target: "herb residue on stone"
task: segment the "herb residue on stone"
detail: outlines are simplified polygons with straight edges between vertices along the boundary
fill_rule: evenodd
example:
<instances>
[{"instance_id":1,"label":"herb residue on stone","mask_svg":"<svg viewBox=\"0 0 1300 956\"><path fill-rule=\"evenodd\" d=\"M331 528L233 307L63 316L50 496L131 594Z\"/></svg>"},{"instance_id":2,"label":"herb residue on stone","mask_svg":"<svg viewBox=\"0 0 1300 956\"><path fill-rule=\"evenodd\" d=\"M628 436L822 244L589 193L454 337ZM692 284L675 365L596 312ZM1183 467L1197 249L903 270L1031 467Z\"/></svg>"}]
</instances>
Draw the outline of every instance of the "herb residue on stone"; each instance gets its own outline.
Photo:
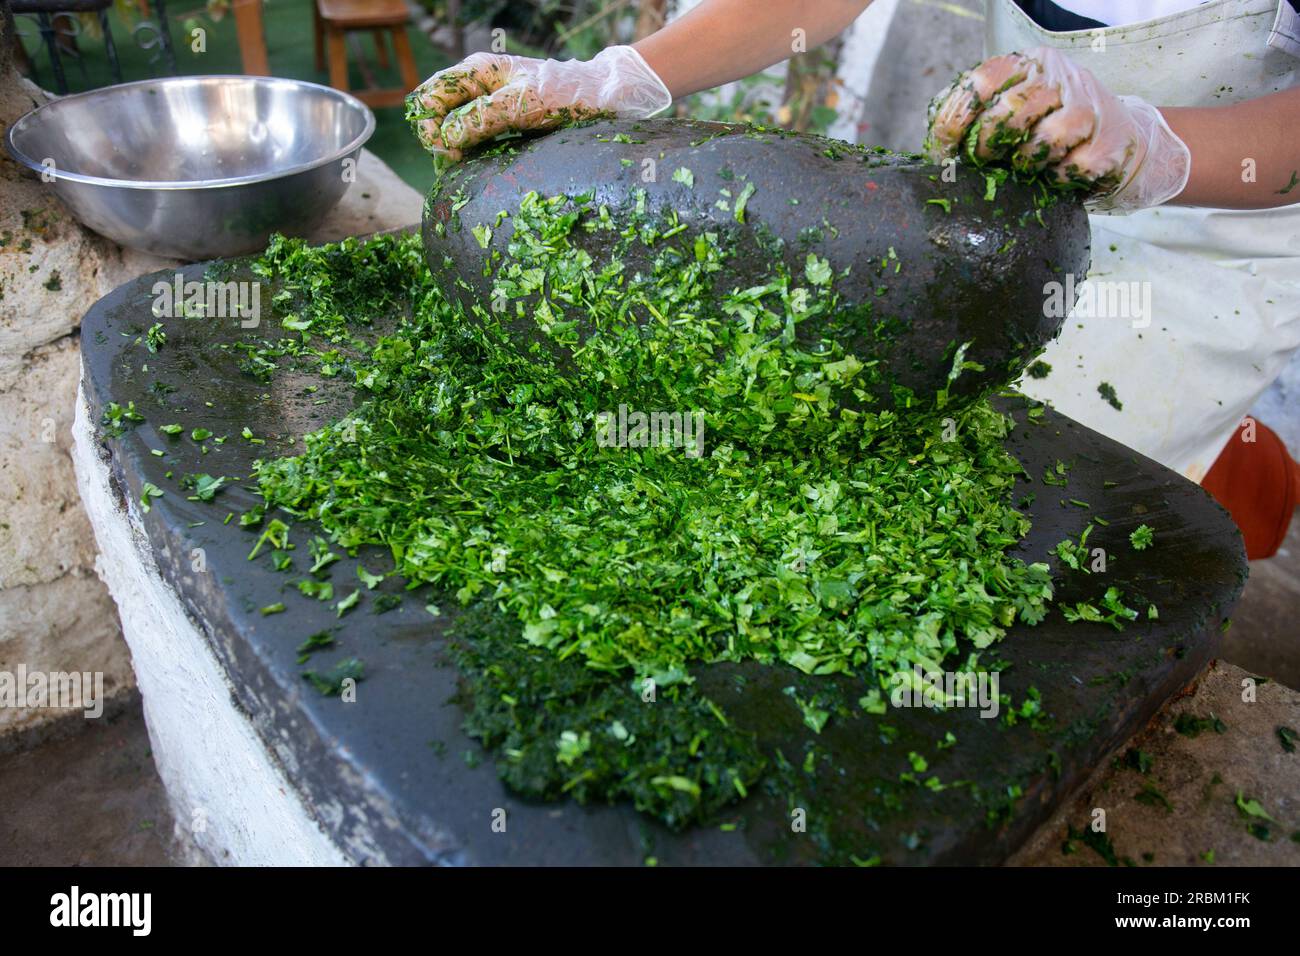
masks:
<instances>
[{"instance_id":1,"label":"herb residue on stone","mask_svg":"<svg viewBox=\"0 0 1300 956\"><path fill-rule=\"evenodd\" d=\"M383 545L392 553L394 572L463 606L455 655L465 677L467 729L497 750L505 780L525 794L625 799L675 825L701 820L743 796L764 771L764 757L693 684L692 669L714 662L785 663L808 675L841 675L861 683L860 707L875 711L889 676L900 671L971 668L1014 622L1038 623L1053 595L1049 569L1008 554L1029 528L1010 500L1020 464L1001 447L1010 422L984 401L953 408L945 393L891 408L871 403L863 387L887 371L828 342L800 343L793 332L802 321L836 308L833 273L813 255L800 275L774 271L765 284L734 291L718 305L705 292L726 258L724 238L707 232L684 241L653 222L621 227L589 197L529 197L512 218L510 257L496 267L497 300L573 352L562 366L542 349L522 354L505 339L489 302L471 323L431 285L416 236L316 248L278 237L255 267L281 289L275 300L291 336L277 347L320 362L321 375L349 375L359 398L353 414L306 437L303 455L260 461L256 477L267 506L316 523L337 546ZM705 454L635 442L612 448L599 440L601 415L620 409L702 414ZM376 302L402 292L416 304L409 316L389 329L367 329ZM598 263L567 241L578 230L609 230L611 257ZM626 275L617 252L632 243L652 244L658 252L649 273ZM681 702L669 723L643 706L646 689ZM963 371L963 343L953 343L953 380Z\"/></svg>"}]
</instances>

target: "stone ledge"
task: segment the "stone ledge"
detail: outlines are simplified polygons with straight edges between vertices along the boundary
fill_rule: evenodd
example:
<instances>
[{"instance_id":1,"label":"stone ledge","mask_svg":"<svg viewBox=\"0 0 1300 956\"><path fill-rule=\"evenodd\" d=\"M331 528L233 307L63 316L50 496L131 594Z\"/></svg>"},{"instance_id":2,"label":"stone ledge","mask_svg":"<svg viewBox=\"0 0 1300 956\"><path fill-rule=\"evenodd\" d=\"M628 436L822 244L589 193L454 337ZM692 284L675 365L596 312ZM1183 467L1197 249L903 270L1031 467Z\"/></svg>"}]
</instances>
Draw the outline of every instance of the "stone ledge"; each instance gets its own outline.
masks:
<instances>
[{"instance_id":1,"label":"stone ledge","mask_svg":"<svg viewBox=\"0 0 1300 956\"><path fill-rule=\"evenodd\" d=\"M205 636L186 613L173 591L163 582L142 532L134 526L111 486L107 468L99 456L84 401L79 398L74 429L76 444L73 454L79 485L104 558L100 572L121 612L123 633L132 651L155 760L169 799L178 832L213 862L237 865L341 865L349 862L323 832L261 740L247 714L235 703L236 695Z\"/></svg>"}]
</instances>

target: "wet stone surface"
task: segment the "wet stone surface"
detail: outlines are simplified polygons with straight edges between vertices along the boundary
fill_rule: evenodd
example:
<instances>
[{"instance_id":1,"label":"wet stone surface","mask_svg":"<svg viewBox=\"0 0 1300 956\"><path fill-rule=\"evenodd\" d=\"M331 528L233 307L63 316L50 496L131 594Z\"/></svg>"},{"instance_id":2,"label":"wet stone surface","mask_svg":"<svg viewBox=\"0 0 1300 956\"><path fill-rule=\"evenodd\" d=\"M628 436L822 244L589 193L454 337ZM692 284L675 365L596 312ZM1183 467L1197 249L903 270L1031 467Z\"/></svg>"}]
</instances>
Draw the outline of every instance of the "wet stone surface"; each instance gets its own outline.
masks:
<instances>
[{"instance_id":1,"label":"wet stone surface","mask_svg":"<svg viewBox=\"0 0 1300 956\"><path fill-rule=\"evenodd\" d=\"M1117 556L1105 575L1058 577L1057 603L1097 599L1107 586L1121 587L1130 606L1159 605L1159 619L1140 618L1121 631L1096 623L1067 624L1056 610L1039 627L1014 626L996 650L1006 664L1000 690L1018 704L1035 687L1047 718L1036 728L981 719L973 709L892 708L879 718L854 709L814 735L786 688L839 684L850 703L863 691L848 679L809 678L790 668L722 664L696 671L701 686L770 752L779 747L792 766L793 789L759 787L714 824L674 833L625 806L579 806L570 801L542 804L515 799L498 779L493 758L460 730L464 715L454 700L458 675L444 652L456 605L424 588L404 594L398 581L387 580L344 617L293 587L306 569L308 528L295 528L295 574L276 573L266 560L248 561L258 532L238 526L238 515L260 501L245 485L254 459L294 451L303 433L335 419L349 407L351 389L281 373L265 385L239 372L239 355L214 347L241 335L235 321L166 319L167 344L154 355L139 340L153 321L150 276L122 287L95 306L83 321L84 383L93 421L109 401L132 402L146 420L117 438L100 435L113 480L145 531L161 572L205 631L259 734L290 756L287 773L306 801L339 809L328 828L339 844L374 847L373 861L480 863L754 863L809 862L847 854L894 864L1002 862L1110 754L1217 656L1221 621L1240 592L1247 571L1240 539L1226 514L1199 488L1111 441L1050 411L1033 424L1019 399L1000 400L1019 422L1007 444L1033 477L1063 461L1071 465L1065 488L1024 480L1033 527L1017 553L1042 561L1062 538L1076 538L1092 515L1109 520L1088 541ZM354 656L365 662L355 704L319 694L302 675ZM201 472L238 478L209 505L191 501L173 478ZM366 551L332 565L338 597L357 587L356 564L378 572L392 567L386 555ZM912 751L926 755L929 775L974 785L934 791L903 780ZM790 825L804 797L852 846L824 846L822 820L810 818L804 833ZM301 666L297 648L309 635L328 629L337 642ZM1143 522L1159 529L1158 545L1139 554L1128 547L1128 532ZM165 491L144 514L138 504L145 481ZM222 446L189 438L194 426L229 436ZM380 614L380 591L402 599ZM173 439L157 429L174 421L185 429ZM506 810L506 833L492 828L497 810ZM951 731L960 744L943 750L935 745ZM444 611L435 619L424 608L435 598ZM202 548L205 570L195 570L192 553ZM287 611L266 616L259 610L279 602ZM239 438L245 426L264 446ZM201 278L202 265L187 268L186 278ZM800 776L806 760L817 773ZM1086 512L1067 499L1090 502Z\"/></svg>"}]
</instances>

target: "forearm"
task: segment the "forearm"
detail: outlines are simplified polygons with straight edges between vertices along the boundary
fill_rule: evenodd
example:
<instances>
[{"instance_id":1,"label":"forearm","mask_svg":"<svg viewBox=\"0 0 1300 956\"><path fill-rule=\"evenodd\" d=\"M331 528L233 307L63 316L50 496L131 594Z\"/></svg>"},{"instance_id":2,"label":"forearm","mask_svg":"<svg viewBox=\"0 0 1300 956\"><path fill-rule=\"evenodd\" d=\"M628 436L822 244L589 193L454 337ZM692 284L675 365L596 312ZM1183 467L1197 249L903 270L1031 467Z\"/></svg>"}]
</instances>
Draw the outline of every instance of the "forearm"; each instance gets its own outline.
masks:
<instances>
[{"instance_id":1,"label":"forearm","mask_svg":"<svg viewBox=\"0 0 1300 956\"><path fill-rule=\"evenodd\" d=\"M869 5L870 0L708 0L634 46L665 84L675 99L747 76L790 57L795 51L795 30L802 30L806 49L812 49L840 33Z\"/></svg>"},{"instance_id":2,"label":"forearm","mask_svg":"<svg viewBox=\"0 0 1300 956\"><path fill-rule=\"evenodd\" d=\"M1300 202L1300 139L1295 135L1300 126L1300 88L1294 88L1230 106L1199 108L1160 108L1171 129L1187 146L1191 154L1191 172L1186 188L1170 204L1222 208L1269 208Z\"/></svg>"}]
</instances>

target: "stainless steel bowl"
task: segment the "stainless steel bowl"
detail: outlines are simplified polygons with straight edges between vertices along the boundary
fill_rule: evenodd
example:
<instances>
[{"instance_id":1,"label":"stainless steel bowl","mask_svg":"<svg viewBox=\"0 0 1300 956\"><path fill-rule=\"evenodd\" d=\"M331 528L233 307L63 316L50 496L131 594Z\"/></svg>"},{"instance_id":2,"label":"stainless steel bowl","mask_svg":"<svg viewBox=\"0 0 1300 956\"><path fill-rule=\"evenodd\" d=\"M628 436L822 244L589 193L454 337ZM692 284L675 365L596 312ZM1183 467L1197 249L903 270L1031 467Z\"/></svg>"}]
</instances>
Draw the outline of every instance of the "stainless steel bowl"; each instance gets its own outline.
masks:
<instances>
[{"instance_id":1,"label":"stainless steel bowl","mask_svg":"<svg viewBox=\"0 0 1300 956\"><path fill-rule=\"evenodd\" d=\"M281 78L245 76L185 76L126 83L57 99L26 114L9 128L5 144L16 161L43 175L82 223L121 244L160 255L193 260L233 255L259 250L273 231L301 234L315 226L343 195L353 178L360 149L375 131L372 111L350 94L317 84Z\"/></svg>"}]
</instances>

